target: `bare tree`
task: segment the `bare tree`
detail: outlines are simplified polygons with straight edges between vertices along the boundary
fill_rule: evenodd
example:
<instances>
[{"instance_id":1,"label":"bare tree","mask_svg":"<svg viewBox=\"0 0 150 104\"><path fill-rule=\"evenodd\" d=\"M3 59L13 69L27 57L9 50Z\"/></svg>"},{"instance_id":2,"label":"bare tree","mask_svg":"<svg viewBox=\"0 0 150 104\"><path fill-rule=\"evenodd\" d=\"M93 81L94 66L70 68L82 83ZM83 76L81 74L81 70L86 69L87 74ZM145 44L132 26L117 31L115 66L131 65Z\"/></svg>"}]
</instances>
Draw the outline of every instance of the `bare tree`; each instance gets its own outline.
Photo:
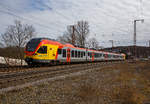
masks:
<instances>
[{"instance_id":1,"label":"bare tree","mask_svg":"<svg viewBox=\"0 0 150 104\"><path fill-rule=\"evenodd\" d=\"M87 21L78 21L78 22L75 29L77 31L75 31L77 35L77 40L78 38L77 44L83 47L85 47L85 45L87 38L89 34L89 25Z\"/></svg>"},{"instance_id":2,"label":"bare tree","mask_svg":"<svg viewBox=\"0 0 150 104\"><path fill-rule=\"evenodd\" d=\"M73 44L74 45L85 47L85 45L89 32L89 25L87 21L78 21L77 24L70 26L68 26L67 30L63 35L63 36L58 37L58 40L62 42L69 43Z\"/></svg>"},{"instance_id":3,"label":"bare tree","mask_svg":"<svg viewBox=\"0 0 150 104\"><path fill-rule=\"evenodd\" d=\"M1 35L2 41L3 43L6 47L11 46L24 47L28 40L32 38L34 36L35 28L34 30L33 26L25 24L22 24L21 21L15 20L15 25L11 25L7 27L9 28L7 28L5 33Z\"/></svg>"},{"instance_id":4,"label":"bare tree","mask_svg":"<svg viewBox=\"0 0 150 104\"><path fill-rule=\"evenodd\" d=\"M75 28L74 27L76 26L72 25L67 27L67 31L62 35L64 36L59 36L57 40L63 43L69 43L75 45L76 45L76 41L77 37L75 33Z\"/></svg>"},{"instance_id":5,"label":"bare tree","mask_svg":"<svg viewBox=\"0 0 150 104\"><path fill-rule=\"evenodd\" d=\"M0 41L0 48L4 46L3 45Z\"/></svg>"},{"instance_id":6,"label":"bare tree","mask_svg":"<svg viewBox=\"0 0 150 104\"><path fill-rule=\"evenodd\" d=\"M34 36L35 30L33 26L32 25L22 24L21 21L15 20L14 23L14 25L7 26L9 27L7 28L5 33L1 35L1 41L4 47L15 47L17 49L18 53L18 58L22 59L23 57L23 51L22 53L23 48L28 41L30 39ZM21 63L22 65L22 60Z\"/></svg>"},{"instance_id":7,"label":"bare tree","mask_svg":"<svg viewBox=\"0 0 150 104\"><path fill-rule=\"evenodd\" d=\"M89 42L87 43L89 48L95 49L99 49L99 44L97 40L95 39L97 38L91 38L87 41Z\"/></svg>"}]
</instances>

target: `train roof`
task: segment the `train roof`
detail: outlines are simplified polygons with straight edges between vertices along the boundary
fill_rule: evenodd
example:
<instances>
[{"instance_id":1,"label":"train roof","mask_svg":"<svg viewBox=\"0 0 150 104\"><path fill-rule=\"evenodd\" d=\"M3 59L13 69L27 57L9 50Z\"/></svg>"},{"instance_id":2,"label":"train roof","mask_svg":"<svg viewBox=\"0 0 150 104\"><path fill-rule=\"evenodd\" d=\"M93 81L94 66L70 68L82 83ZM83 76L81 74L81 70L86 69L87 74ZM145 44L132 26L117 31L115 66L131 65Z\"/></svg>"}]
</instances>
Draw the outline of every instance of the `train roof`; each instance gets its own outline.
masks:
<instances>
[{"instance_id":1,"label":"train roof","mask_svg":"<svg viewBox=\"0 0 150 104\"><path fill-rule=\"evenodd\" d=\"M75 47L74 45L70 44L69 43L65 44L59 42L54 39L48 38L34 38L30 40L36 40L42 42L44 44L50 44L57 45L63 48L64 47L68 47L82 50L86 50L87 49L89 51L100 52L113 54L118 55L125 55L123 54L119 53L121 54L110 52L100 51L86 48Z\"/></svg>"},{"instance_id":2,"label":"train roof","mask_svg":"<svg viewBox=\"0 0 150 104\"><path fill-rule=\"evenodd\" d=\"M42 37L40 38L33 38L30 40L38 40L39 41L46 40L57 41L55 39L47 38Z\"/></svg>"}]
</instances>

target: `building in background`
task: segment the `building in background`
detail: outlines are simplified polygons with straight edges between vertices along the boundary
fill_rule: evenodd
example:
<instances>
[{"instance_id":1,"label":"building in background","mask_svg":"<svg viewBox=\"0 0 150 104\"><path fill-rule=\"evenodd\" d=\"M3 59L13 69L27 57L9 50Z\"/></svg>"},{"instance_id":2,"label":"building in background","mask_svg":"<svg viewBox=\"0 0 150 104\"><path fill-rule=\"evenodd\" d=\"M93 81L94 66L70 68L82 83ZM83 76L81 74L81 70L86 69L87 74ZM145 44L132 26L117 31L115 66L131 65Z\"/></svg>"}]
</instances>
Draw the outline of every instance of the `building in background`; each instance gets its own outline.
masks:
<instances>
[{"instance_id":1,"label":"building in background","mask_svg":"<svg viewBox=\"0 0 150 104\"><path fill-rule=\"evenodd\" d=\"M101 50L110 52L125 53L127 55L127 59L131 59L135 58L136 55L136 58L149 58L150 56L150 47L138 46L137 45L135 49L135 47L133 46L120 46L120 47L106 48ZM134 50L136 49L136 51Z\"/></svg>"}]
</instances>

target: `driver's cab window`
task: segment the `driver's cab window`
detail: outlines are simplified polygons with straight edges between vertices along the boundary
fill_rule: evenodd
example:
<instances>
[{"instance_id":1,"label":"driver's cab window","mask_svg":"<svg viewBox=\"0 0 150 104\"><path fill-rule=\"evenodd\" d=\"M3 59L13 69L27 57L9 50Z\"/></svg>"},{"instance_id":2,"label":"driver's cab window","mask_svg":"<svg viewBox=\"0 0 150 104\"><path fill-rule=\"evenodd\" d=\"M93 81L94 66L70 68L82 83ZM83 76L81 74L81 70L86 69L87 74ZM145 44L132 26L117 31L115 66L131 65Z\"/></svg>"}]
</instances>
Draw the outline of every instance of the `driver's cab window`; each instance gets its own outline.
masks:
<instances>
[{"instance_id":1,"label":"driver's cab window","mask_svg":"<svg viewBox=\"0 0 150 104\"><path fill-rule=\"evenodd\" d=\"M41 46L38 50L37 52L42 54L46 54L47 52L47 46Z\"/></svg>"}]
</instances>

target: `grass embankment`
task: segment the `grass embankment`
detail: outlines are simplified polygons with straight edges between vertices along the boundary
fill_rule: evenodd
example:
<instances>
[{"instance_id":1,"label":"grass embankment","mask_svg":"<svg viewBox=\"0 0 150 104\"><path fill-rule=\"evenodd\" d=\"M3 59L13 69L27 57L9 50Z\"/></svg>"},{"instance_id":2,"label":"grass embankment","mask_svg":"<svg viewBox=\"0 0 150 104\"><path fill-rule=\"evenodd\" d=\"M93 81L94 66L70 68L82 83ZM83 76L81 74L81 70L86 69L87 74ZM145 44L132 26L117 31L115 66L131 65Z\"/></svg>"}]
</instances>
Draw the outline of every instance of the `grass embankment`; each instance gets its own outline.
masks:
<instances>
[{"instance_id":1,"label":"grass embankment","mask_svg":"<svg viewBox=\"0 0 150 104\"><path fill-rule=\"evenodd\" d=\"M13 91L0 95L0 104L142 104L147 103L150 99L150 62L145 62L127 63L123 64L115 65L111 67L106 67L102 69L93 71L91 73L87 73L84 75L76 77L69 77L65 79L55 81L46 83L38 86L34 86L22 89L23 90L17 90Z\"/></svg>"}]
</instances>

